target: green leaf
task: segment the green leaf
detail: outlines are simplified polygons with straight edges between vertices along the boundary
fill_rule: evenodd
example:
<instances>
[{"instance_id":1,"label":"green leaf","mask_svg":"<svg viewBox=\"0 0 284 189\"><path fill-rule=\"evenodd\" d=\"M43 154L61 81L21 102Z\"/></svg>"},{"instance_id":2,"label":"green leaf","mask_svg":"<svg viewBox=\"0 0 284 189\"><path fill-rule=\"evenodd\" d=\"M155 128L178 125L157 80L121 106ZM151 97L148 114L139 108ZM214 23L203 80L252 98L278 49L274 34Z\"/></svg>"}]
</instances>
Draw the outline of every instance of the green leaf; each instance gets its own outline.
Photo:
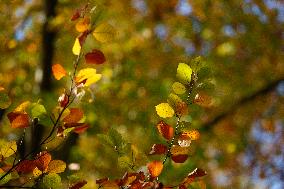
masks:
<instances>
[{"instance_id":1,"label":"green leaf","mask_svg":"<svg viewBox=\"0 0 284 189\"><path fill-rule=\"evenodd\" d=\"M7 175L1 180L0 181L0 185L3 185L9 182L12 178L12 174L11 173ZM0 177L1 177L6 173L0 173Z\"/></svg>"},{"instance_id":2,"label":"green leaf","mask_svg":"<svg viewBox=\"0 0 284 189\"><path fill-rule=\"evenodd\" d=\"M17 150L17 146L16 141L12 141L10 142L1 142L0 146L1 150L1 152L0 150L2 156L5 158L6 158L14 154Z\"/></svg>"},{"instance_id":3,"label":"green leaf","mask_svg":"<svg viewBox=\"0 0 284 189\"><path fill-rule=\"evenodd\" d=\"M186 92L186 88L183 84L179 82L175 82L174 84L173 82L172 89L176 94L180 94L180 95L185 93Z\"/></svg>"},{"instance_id":4,"label":"green leaf","mask_svg":"<svg viewBox=\"0 0 284 189\"><path fill-rule=\"evenodd\" d=\"M198 80L199 82L209 78L211 74L211 71L209 67L204 67L200 69L197 73Z\"/></svg>"},{"instance_id":5,"label":"green leaf","mask_svg":"<svg viewBox=\"0 0 284 189\"><path fill-rule=\"evenodd\" d=\"M160 103L160 104L156 106L156 111L159 116L163 118L168 118L173 117L175 112L174 111L172 107L167 103Z\"/></svg>"},{"instance_id":6,"label":"green leaf","mask_svg":"<svg viewBox=\"0 0 284 189\"><path fill-rule=\"evenodd\" d=\"M132 163L131 159L127 156L120 156L122 157L118 157L118 163L119 167L124 168L130 168L132 164Z\"/></svg>"},{"instance_id":7,"label":"green leaf","mask_svg":"<svg viewBox=\"0 0 284 189\"><path fill-rule=\"evenodd\" d=\"M114 147L114 144L110 136L103 134L97 134L97 138L99 139L102 144L107 146Z\"/></svg>"},{"instance_id":8,"label":"green leaf","mask_svg":"<svg viewBox=\"0 0 284 189\"><path fill-rule=\"evenodd\" d=\"M58 189L62 188L61 183L61 178L58 174L54 173L50 173L46 175L43 178L41 183L40 184L40 188L43 189Z\"/></svg>"},{"instance_id":9,"label":"green leaf","mask_svg":"<svg viewBox=\"0 0 284 189\"><path fill-rule=\"evenodd\" d=\"M4 109L8 108L11 104L11 100L7 94L4 90L0 90L0 109Z\"/></svg>"},{"instance_id":10,"label":"green leaf","mask_svg":"<svg viewBox=\"0 0 284 189\"><path fill-rule=\"evenodd\" d=\"M44 106L40 104L34 103L31 110L31 114L33 118L38 118L47 113L45 108Z\"/></svg>"},{"instance_id":11,"label":"green leaf","mask_svg":"<svg viewBox=\"0 0 284 189\"><path fill-rule=\"evenodd\" d=\"M191 80L192 70L189 65L188 65L184 63L179 63L177 70L177 72L176 76L181 83L187 85L189 84Z\"/></svg>"}]
</instances>

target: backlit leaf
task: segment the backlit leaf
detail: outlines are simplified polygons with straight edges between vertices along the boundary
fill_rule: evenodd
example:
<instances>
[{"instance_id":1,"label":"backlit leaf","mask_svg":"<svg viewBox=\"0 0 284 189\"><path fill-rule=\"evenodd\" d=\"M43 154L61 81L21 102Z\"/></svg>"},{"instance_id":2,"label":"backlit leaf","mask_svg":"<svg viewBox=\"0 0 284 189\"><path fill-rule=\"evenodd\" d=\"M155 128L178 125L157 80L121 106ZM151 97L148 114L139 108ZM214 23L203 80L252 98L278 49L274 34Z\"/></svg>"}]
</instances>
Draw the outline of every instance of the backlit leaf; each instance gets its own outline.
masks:
<instances>
[{"instance_id":1,"label":"backlit leaf","mask_svg":"<svg viewBox=\"0 0 284 189\"><path fill-rule=\"evenodd\" d=\"M33 175L34 177L38 177L44 173L44 171L38 169L40 168L36 167L35 167L33 171Z\"/></svg>"},{"instance_id":2,"label":"backlit leaf","mask_svg":"<svg viewBox=\"0 0 284 189\"><path fill-rule=\"evenodd\" d=\"M180 138L194 140L198 140L200 137L200 133L196 130L192 130L190 131L186 131L181 134Z\"/></svg>"},{"instance_id":3,"label":"backlit leaf","mask_svg":"<svg viewBox=\"0 0 284 189\"><path fill-rule=\"evenodd\" d=\"M90 23L90 19L89 17L85 17L81 19L76 23L75 27L77 31L81 33L84 32L89 29Z\"/></svg>"},{"instance_id":4,"label":"backlit leaf","mask_svg":"<svg viewBox=\"0 0 284 189\"><path fill-rule=\"evenodd\" d=\"M17 107L14 111L15 112L26 112L26 110L29 106L31 103L30 101L25 101L18 106Z\"/></svg>"},{"instance_id":5,"label":"backlit leaf","mask_svg":"<svg viewBox=\"0 0 284 189\"><path fill-rule=\"evenodd\" d=\"M191 80L192 70L189 65L188 65L184 63L179 63L177 70L177 72L176 76L179 80L182 83L186 85L188 85L189 84Z\"/></svg>"},{"instance_id":6,"label":"backlit leaf","mask_svg":"<svg viewBox=\"0 0 284 189\"><path fill-rule=\"evenodd\" d=\"M0 179L0 184L1 186L9 182L12 178L12 174L11 173L7 175L1 180ZM6 173L0 173L0 177L1 177Z\"/></svg>"},{"instance_id":7,"label":"backlit leaf","mask_svg":"<svg viewBox=\"0 0 284 189\"><path fill-rule=\"evenodd\" d=\"M195 97L193 102L196 104L197 104L203 107L210 107L211 105L211 97L204 93L198 93Z\"/></svg>"},{"instance_id":8,"label":"backlit leaf","mask_svg":"<svg viewBox=\"0 0 284 189\"><path fill-rule=\"evenodd\" d=\"M186 88L183 84L179 82L174 82L176 83L173 83L172 87L173 91L177 94L184 94L186 92Z\"/></svg>"},{"instance_id":9,"label":"backlit leaf","mask_svg":"<svg viewBox=\"0 0 284 189\"><path fill-rule=\"evenodd\" d=\"M61 185L61 178L58 174L52 173L50 173L46 175L43 178L41 183L40 184L40 188L45 189L57 189L62 188Z\"/></svg>"},{"instance_id":10,"label":"backlit leaf","mask_svg":"<svg viewBox=\"0 0 284 189\"><path fill-rule=\"evenodd\" d=\"M93 48L92 52L90 52L85 55L85 59L87 64L103 64L106 60L104 55L100 50L94 49Z\"/></svg>"},{"instance_id":11,"label":"backlit leaf","mask_svg":"<svg viewBox=\"0 0 284 189\"><path fill-rule=\"evenodd\" d=\"M47 113L45 107L43 105L35 103L32 108L31 110L31 114L33 118L39 117Z\"/></svg>"},{"instance_id":12,"label":"backlit leaf","mask_svg":"<svg viewBox=\"0 0 284 189\"><path fill-rule=\"evenodd\" d=\"M48 152L44 151L42 152L40 152L37 156L35 162L36 166L39 170L44 171L47 169L49 164L51 160L51 156Z\"/></svg>"},{"instance_id":13,"label":"backlit leaf","mask_svg":"<svg viewBox=\"0 0 284 189\"><path fill-rule=\"evenodd\" d=\"M33 160L23 160L17 167L17 169L16 167L17 172L22 173L28 173L33 172L33 171L36 167L35 161Z\"/></svg>"},{"instance_id":14,"label":"backlit leaf","mask_svg":"<svg viewBox=\"0 0 284 189\"><path fill-rule=\"evenodd\" d=\"M158 177L161 173L163 169L163 163L160 161L153 161L151 162L147 165L149 173L150 173L151 177Z\"/></svg>"},{"instance_id":15,"label":"backlit leaf","mask_svg":"<svg viewBox=\"0 0 284 189\"><path fill-rule=\"evenodd\" d=\"M103 42L107 42L111 41L115 38L116 34L116 32L113 26L107 23L103 23L99 25L98 25L93 32L93 35L98 41Z\"/></svg>"},{"instance_id":16,"label":"backlit leaf","mask_svg":"<svg viewBox=\"0 0 284 189\"><path fill-rule=\"evenodd\" d=\"M76 78L76 82L78 83L82 81L86 80L85 86L89 86L100 80L102 75L96 73L96 69L92 68L87 68L80 70Z\"/></svg>"},{"instance_id":17,"label":"backlit leaf","mask_svg":"<svg viewBox=\"0 0 284 189\"><path fill-rule=\"evenodd\" d=\"M182 147L178 145L173 145L171 149L171 154L174 155L183 155L188 154L189 150L188 148Z\"/></svg>"},{"instance_id":18,"label":"backlit leaf","mask_svg":"<svg viewBox=\"0 0 284 189\"><path fill-rule=\"evenodd\" d=\"M173 135L174 135L174 131L173 127L172 127L163 121L161 121L157 124L157 128L159 132L164 138L168 140L172 139Z\"/></svg>"},{"instance_id":19,"label":"backlit leaf","mask_svg":"<svg viewBox=\"0 0 284 189\"><path fill-rule=\"evenodd\" d=\"M14 154L14 152L15 154L17 150L17 146L16 141L12 141L10 142L3 142L0 147L1 151L1 155L5 158L6 158Z\"/></svg>"},{"instance_id":20,"label":"backlit leaf","mask_svg":"<svg viewBox=\"0 0 284 189\"><path fill-rule=\"evenodd\" d=\"M90 126L88 124L84 124L84 125L76 127L75 126L74 132L78 134L84 133Z\"/></svg>"},{"instance_id":21,"label":"backlit leaf","mask_svg":"<svg viewBox=\"0 0 284 189\"><path fill-rule=\"evenodd\" d=\"M130 157L126 156L122 156L118 158L118 165L122 168L127 168L131 166L132 165L132 161L131 161Z\"/></svg>"},{"instance_id":22,"label":"backlit leaf","mask_svg":"<svg viewBox=\"0 0 284 189\"><path fill-rule=\"evenodd\" d=\"M11 104L11 100L7 93L6 94L5 90L0 90L0 109L4 109L8 108Z\"/></svg>"},{"instance_id":23,"label":"backlit leaf","mask_svg":"<svg viewBox=\"0 0 284 189\"><path fill-rule=\"evenodd\" d=\"M11 124L11 127L14 128L24 128L28 127L30 123L29 120L29 115L27 113L15 112L10 112L7 116Z\"/></svg>"},{"instance_id":24,"label":"backlit leaf","mask_svg":"<svg viewBox=\"0 0 284 189\"><path fill-rule=\"evenodd\" d=\"M53 66L52 64L52 70L53 74L56 79L57 80L59 80L63 77L67 75L65 74L67 74L65 70L62 66L63 65L58 64L54 64Z\"/></svg>"},{"instance_id":25,"label":"backlit leaf","mask_svg":"<svg viewBox=\"0 0 284 189\"><path fill-rule=\"evenodd\" d=\"M66 123L76 123L80 121L83 117L84 116L84 112L81 109L77 108L71 108L70 111L70 113L62 120Z\"/></svg>"},{"instance_id":26,"label":"backlit leaf","mask_svg":"<svg viewBox=\"0 0 284 189\"><path fill-rule=\"evenodd\" d=\"M207 174L206 171L203 170L199 168L197 168L195 169L187 175L187 178L193 178L193 179L198 177L202 177L206 175Z\"/></svg>"},{"instance_id":27,"label":"backlit leaf","mask_svg":"<svg viewBox=\"0 0 284 189\"><path fill-rule=\"evenodd\" d=\"M80 55L81 50L81 46L78 38L76 38L76 39L73 46L72 50L73 54L78 56L79 55Z\"/></svg>"},{"instance_id":28,"label":"backlit leaf","mask_svg":"<svg viewBox=\"0 0 284 189\"><path fill-rule=\"evenodd\" d=\"M171 106L167 103L162 103L156 106L156 111L159 116L163 118L166 118L173 117L175 112L174 111Z\"/></svg>"},{"instance_id":29,"label":"backlit leaf","mask_svg":"<svg viewBox=\"0 0 284 189\"><path fill-rule=\"evenodd\" d=\"M61 173L65 171L66 167L66 163L64 161L60 160L53 160L49 163L48 168L48 172L51 173Z\"/></svg>"},{"instance_id":30,"label":"backlit leaf","mask_svg":"<svg viewBox=\"0 0 284 189\"><path fill-rule=\"evenodd\" d=\"M154 144L152 147L150 152L148 153L151 155L161 154L165 154L167 151L167 147L165 145L161 144Z\"/></svg>"}]
</instances>

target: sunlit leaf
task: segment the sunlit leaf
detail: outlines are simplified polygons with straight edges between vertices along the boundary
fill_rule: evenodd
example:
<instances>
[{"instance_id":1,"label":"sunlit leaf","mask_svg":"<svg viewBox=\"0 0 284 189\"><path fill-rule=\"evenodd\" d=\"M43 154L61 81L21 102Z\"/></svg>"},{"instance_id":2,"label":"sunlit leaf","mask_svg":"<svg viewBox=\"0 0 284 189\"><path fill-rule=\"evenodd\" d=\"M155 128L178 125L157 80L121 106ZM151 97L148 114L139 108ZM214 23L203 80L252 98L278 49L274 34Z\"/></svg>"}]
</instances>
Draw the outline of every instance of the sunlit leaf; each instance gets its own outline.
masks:
<instances>
[{"instance_id":1,"label":"sunlit leaf","mask_svg":"<svg viewBox=\"0 0 284 189\"><path fill-rule=\"evenodd\" d=\"M118 165L122 168L128 168L132 165L132 161L131 161L130 157L126 156L122 156L118 158Z\"/></svg>"},{"instance_id":2,"label":"sunlit leaf","mask_svg":"<svg viewBox=\"0 0 284 189\"><path fill-rule=\"evenodd\" d=\"M5 158L6 158L16 153L17 149L17 146L16 141L12 141L10 142L6 142L2 143L0 147L1 153L1 155Z\"/></svg>"},{"instance_id":3,"label":"sunlit leaf","mask_svg":"<svg viewBox=\"0 0 284 189\"><path fill-rule=\"evenodd\" d=\"M161 154L165 154L167 151L167 147L165 145L161 144L154 144L152 147L150 152L148 153L151 155Z\"/></svg>"},{"instance_id":4,"label":"sunlit leaf","mask_svg":"<svg viewBox=\"0 0 284 189\"><path fill-rule=\"evenodd\" d=\"M85 59L87 64L103 64L106 60L104 55L100 50L94 49L93 48L92 52L90 52L85 55Z\"/></svg>"},{"instance_id":5,"label":"sunlit leaf","mask_svg":"<svg viewBox=\"0 0 284 189\"><path fill-rule=\"evenodd\" d=\"M93 35L98 41L103 42L107 42L111 41L115 38L116 34L116 32L113 26L107 23L103 23L99 25L98 25L93 32Z\"/></svg>"},{"instance_id":6,"label":"sunlit leaf","mask_svg":"<svg viewBox=\"0 0 284 189\"><path fill-rule=\"evenodd\" d=\"M16 170L20 173L29 173L33 172L33 171L36 167L35 161L33 160L24 160L17 166Z\"/></svg>"},{"instance_id":7,"label":"sunlit leaf","mask_svg":"<svg viewBox=\"0 0 284 189\"><path fill-rule=\"evenodd\" d=\"M85 80L86 80L85 86L89 86L95 83L101 79L102 75L96 73L96 69L90 68L87 68L80 70L76 78L76 81L77 83L82 81Z\"/></svg>"},{"instance_id":8,"label":"sunlit leaf","mask_svg":"<svg viewBox=\"0 0 284 189\"><path fill-rule=\"evenodd\" d=\"M25 101L18 106L16 107L18 108L15 108L14 112L26 112L26 110L29 106L31 103L30 101Z\"/></svg>"},{"instance_id":9,"label":"sunlit leaf","mask_svg":"<svg viewBox=\"0 0 284 189\"><path fill-rule=\"evenodd\" d=\"M151 162L147 165L149 173L150 173L151 177L158 177L161 173L163 169L163 163L160 161L153 161Z\"/></svg>"},{"instance_id":10,"label":"sunlit leaf","mask_svg":"<svg viewBox=\"0 0 284 189\"><path fill-rule=\"evenodd\" d=\"M156 111L159 116L163 118L166 118L173 117L175 112L174 111L171 106L167 103L162 103L156 106Z\"/></svg>"},{"instance_id":11,"label":"sunlit leaf","mask_svg":"<svg viewBox=\"0 0 284 189\"><path fill-rule=\"evenodd\" d=\"M81 19L76 23L75 27L77 31L81 33L84 32L89 29L90 23L90 19L89 17L85 17Z\"/></svg>"},{"instance_id":12,"label":"sunlit leaf","mask_svg":"<svg viewBox=\"0 0 284 189\"><path fill-rule=\"evenodd\" d=\"M181 155L188 154L189 150L188 148L185 148L178 145L173 145L171 149L171 154L174 155Z\"/></svg>"},{"instance_id":13,"label":"sunlit leaf","mask_svg":"<svg viewBox=\"0 0 284 189\"><path fill-rule=\"evenodd\" d=\"M79 55L80 55L81 50L81 46L78 38L76 38L76 39L73 46L72 50L73 54L78 56Z\"/></svg>"},{"instance_id":14,"label":"sunlit leaf","mask_svg":"<svg viewBox=\"0 0 284 189\"><path fill-rule=\"evenodd\" d=\"M64 161L60 160L53 160L49 163L48 168L48 172L51 173L61 173L65 171L66 167L66 163Z\"/></svg>"},{"instance_id":15,"label":"sunlit leaf","mask_svg":"<svg viewBox=\"0 0 284 189\"><path fill-rule=\"evenodd\" d=\"M179 63L177 70L177 72L176 76L179 80L182 83L186 85L188 85L191 81L192 70L189 65L188 65L184 63Z\"/></svg>"},{"instance_id":16,"label":"sunlit leaf","mask_svg":"<svg viewBox=\"0 0 284 189\"><path fill-rule=\"evenodd\" d=\"M193 178L202 177L206 175L207 174L206 171L203 170L199 168L195 168L194 170L187 175L187 178Z\"/></svg>"},{"instance_id":17,"label":"sunlit leaf","mask_svg":"<svg viewBox=\"0 0 284 189\"><path fill-rule=\"evenodd\" d=\"M183 84L179 82L174 82L176 83L173 83L172 87L173 91L177 94L184 94L186 92L186 88Z\"/></svg>"},{"instance_id":18,"label":"sunlit leaf","mask_svg":"<svg viewBox=\"0 0 284 189\"><path fill-rule=\"evenodd\" d=\"M33 175L34 177L38 177L44 173L44 171L43 170L39 170L38 166L37 168L36 166L33 171Z\"/></svg>"},{"instance_id":19,"label":"sunlit leaf","mask_svg":"<svg viewBox=\"0 0 284 189\"><path fill-rule=\"evenodd\" d=\"M71 108L70 111L70 113L62 120L66 123L76 123L80 121L83 117L84 116L84 112L81 109L77 108Z\"/></svg>"},{"instance_id":20,"label":"sunlit leaf","mask_svg":"<svg viewBox=\"0 0 284 189\"><path fill-rule=\"evenodd\" d=\"M8 108L11 104L11 100L7 93L6 94L5 90L0 90L0 109L4 109Z\"/></svg>"},{"instance_id":21,"label":"sunlit leaf","mask_svg":"<svg viewBox=\"0 0 284 189\"><path fill-rule=\"evenodd\" d=\"M66 72L62 65L58 64L54 64L53 66L52 64L52 70L53 74L56 79L56 80L60 80L62 77L66 76L67 73Z\"/></svg>"},{"instance_id":22,"label":"sunlit leaf","mask_svg":"<svg viewBox=\"0 0 284 189\"><path fill-rule=\"evenodd\" d=\"M11 127L14 128L24 128L28 127L30 123L29 119L29 115L27 113L15 112L11 112L7 114L7 116L11 124Z\"/></svg>"},{"instance_id":23,"label":"sunlit leaf","mask_svg":"<svg viewBox=\"0 0 284 189\"><path fill-rule=\"evenodd\" d=\"M87 124L82 124L84 125L75 127L74 132L78 134L84 133L90 126Z\"/></svg>"},{"instance_id":24,"label":"sunlit leaf","mask_svg":"<svg viewBox=\"0 0 284 189\"><path fill-rule=\"evenodd\" d=\"M200 92L201 93L198 93L195 97L193 102L196 104L197 104L203 107L210 107L211 103L212 103L211 98L211 97L204 93Z\"/></svg>"},{"instance_id":25,"label":"sunlit leaf","mask_svg":"<svg viewBox=\"0 0 284 189\"><path fill-rule=\"evenodd\" d=\"M183 132L180 136L180 138L194 140L198 140L200 137L200 133L196 130L190 130L192 131L187 131Z\"/></svg>"},{"instance_id":26,"label":"sunlit leaf","mask_svg":"<svg viewBox=\"0 0 284 189\"><path fill-rule=\"evenodd\" d=\"M11 173L7 175L2 179L0 180L0 184L1 186L9 182L12 178L12 174ZM0 173L0 177L1 177L6 173Z\"/></svg>"},{"instance_id":27,"label":"sunlit leaf","mask_svg":"<svg viewBox=\"0 0 284 189\"><path fill-rule=\"evenodd\" d=\"M174 131L173 127L172 127L163 121L161 121L157 124L157 128L159 132L164 138L168 140L172 139L173 135L174 135Z\"/></svg>"}]
</instances>

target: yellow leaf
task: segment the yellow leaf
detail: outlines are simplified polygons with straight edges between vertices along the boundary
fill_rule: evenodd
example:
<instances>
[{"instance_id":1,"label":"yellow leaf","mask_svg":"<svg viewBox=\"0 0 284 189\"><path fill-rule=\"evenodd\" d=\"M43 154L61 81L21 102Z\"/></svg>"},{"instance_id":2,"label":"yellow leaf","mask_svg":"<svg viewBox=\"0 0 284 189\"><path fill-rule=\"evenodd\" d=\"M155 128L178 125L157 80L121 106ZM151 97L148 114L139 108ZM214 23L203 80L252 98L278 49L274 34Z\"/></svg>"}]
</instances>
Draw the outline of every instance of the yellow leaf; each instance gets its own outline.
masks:
<instances>
[{"instance_id":1,"label":"yellow leaf","mask_svg":"<svg viewBox=\"0 0 284 189\"><path fill-rule=\"evenodd\" d=\"M191 80L192 70L189 65L188 65L184 63L179 63L177 70L177 74L176 75L180 82L186 85L188 85L189 84Z\"/></svg>"},{"instance_id":2,"label":"yellow leaf","mask_svg":"<svg viewBox=\"0 0 284 189\"><path fill-rule=\"evenodd\" d=\"M82 19L77 22L75 26L76 30L81 33L84 32L89 29L90 19L91 18L86 17Z\"/></svg>"},{"instance_id":3,"label":"yellow leaf","mask_svg":"<svg viewBox=\"0 0 284 189\"><path fill-rule=\"evenodd\" d=\"M103 42L107 42L111 41L115 38L116 34L116 32L113 26L107 23L103 23L101 24L95 28L94 33L93 31L93 35L98 41Z\"/></svg>"},{"instance_id":4,"label":"yellow leaf","mask_svg":"<svg viewBox=\"0 0 284 189\"><path fill-rule=\"evenodd\" d=\"M6 142L2 143L0 147L1 147L1 155L5 158L10 156L14 154L17 150L17 146L16 141L12 141L10 142Z\"/></svg>"},{"instance_id":5,"label":"yellow leaf","mask_svg":"<svg viewBox=\"0 0 284 189\"><path fill-rule=\"evenodd\" d=\"M39 169L36 167L33 171L33 173L34 177L38 177L44 173L44 172Z\"/></svg>"},{"instance_id":6,"label":"yellow leaf","mask_svg":"<svg viewBox=\"0 0 284 189\"><path fill-rule=\"evenodd\" d=\"M159 116L163 118L173 117L174 115L174 111L171 106L167 103L162 103L156 106L156 111Z\"/></svg>"},{"instance_id":7,"label":"yellow leaf","mask_svg":"<svg viewBox=\"0 0 284 189\"><path fill-rule=\"evenodd\" d=\"M185 86L181 83L177 82L175 82L172 86L173 91L177 94L183 94L187 91L186 90Z\"/></svg>"},{"instance_id":8,"label":"yellow leaf","mask_svg":"<svg viewBox=\"0 0 284 189\"><path fill-rule=\"evenodd\" d=\"M73 46L72 51L74 55L79 55L81 51L81 46L78 38L77 37Z\"/></svg>"},{"instance_id":9,"label":"yellow leaf","mask_svg":"<svg viewBox=\"0 0 284 189\"><path fill-rule=\"evenodd\" d=\"M101 78L101 74L96 74L96 69L92 68L87 68L80 70L76 78L76 82L79 83L85 80L86 80L85 86L89 86L94 83L100 80Z\"/></svg>"},{"instance_id":10,"label":"yellow leaf","mask_svg":"<svg viewBox=\"0 0 284 189\"><path fill-rule=\"evenodd\" d=\"M16 112L25 112L26 108L32 103L30 101L26 101L22 103L13 111Z\"/></svg>"},{"instance_id":11,"label":"yellow leaf","mask_svg":"<svg viewBox=\"0 0 284 189\"><path fill-rule=\"evenodd\" d=\"M60 160L53 160L49 163L48 168L48 172L51 173L61 173L65 171L66 167L66 163L64 161Z\"/></svg>"}]
</instances>

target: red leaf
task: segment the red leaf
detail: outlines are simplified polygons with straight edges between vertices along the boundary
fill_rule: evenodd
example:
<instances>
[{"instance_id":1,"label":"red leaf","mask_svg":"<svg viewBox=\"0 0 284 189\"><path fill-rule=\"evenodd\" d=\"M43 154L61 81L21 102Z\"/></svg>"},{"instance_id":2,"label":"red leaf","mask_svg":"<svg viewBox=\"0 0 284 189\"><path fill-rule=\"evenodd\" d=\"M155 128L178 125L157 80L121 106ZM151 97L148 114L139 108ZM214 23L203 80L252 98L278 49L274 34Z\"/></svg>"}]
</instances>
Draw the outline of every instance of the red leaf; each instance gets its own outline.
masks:
<instances>
[{"instance_id":1,"label":"red leaf","mask_svg":"<svg viewBox=\"0 0 284 189\"><path fill-rule=\"evenodd\" d=\"M103 64L106 60L104 55L100 50L94 49L93 48L92 52L88 53L85 55L85 59L87 64Z\"/></svg>"},{"instance_id":2,"label":"red leaf","mask_svg":"<svg viewBox=\"0 0 284 189\"><path fill-rule=\"evenodd\" d=\"M66 123L76 123L82 119L84 114L82 110L78 108L71 108L70 111L70 113L62 120Z\"/></svg>"},{"instance_id":3,"label":"red leaf","mask_svg":"<svg viewBox=\"0 0 284 189\"><path fill-rule=\"evenodd\" d=\"M175 155L171 156L172 160L176 163L183 163L188 159L188 155L186 154L178 154L180 155Z\"/></svg>"},{"instance_id":4,"label":"red leaf","mask_svg":"<svg viewBox=\"0 0 284 189\"><path fill-rule=\"evenodd\" d=\"M174 134L174 129L169 125L163 121L160 121L157 125L158 130L161 135L166 139L168 140L172 139L172 138Z\"/></svg>"},{"instance_id":5,"label":"red leaf","mask_svg":"<svg viewBox=\"0 0 284 189\"><path fill-rule=\"evenodd\" d=\"M44 151L42 152L40 152L37 156L35 162L36 166L39 170L43 171L47 169L49 164L51 160L51 156L48 152Z\"/></svg>"},{"instance_id":6,"label":"red leaf","mask_svg":"<svg viewBox=\"0 0 284 189\"><path fill-rule=\"evenodd\" d=\"M34 160L23 160L23 161L19 163L20 164L16 167L16 171L19 173L23 173L25 174L27 173L31 173L34 169L36 166Z\"/></svg>"},{"instance_id":7,"label":"red leaf","mask_svg":"<svg viewBox=\"0 0 284 189\"><path fill-rule=\"evenodd\" d=\"M27 113L17 112L10 112L7 116L11 124L11 127L14 128L25 128L29 126L29 117Z\"/></svg>"},{"instance_id":8,"label":"red leaf","mask_svg":"<svg viewBox=\"0 0 284 189\"><path fill-rule=\"evenodd\" d=\"M193 179L198 177L202 177L206 175L207 174L206 171L203 170L199 168L196 168L196 169L189 173L187 177L188 178L193 178Z\"/></svg>"},{"instance_id":9,"label":"red leaf","mask_svg":"<svg viewBox=\"0 0 284 189\"><path fill-rule=\"evenodd\" d=\"M154 144L151 149L150 154L149 152L150 155L161 154L165 154L167 151L167 147L165 145L161 144Z\"/></svg>"},{"instance_id":10,"label":"red leaf","mask_svg":"<svg viewBox=\"0 0 284 189\"><path fill-rule=\"evenodd\" d=\"M153 177L158 177L161 173L163 169L163 163L160 161L153 161L151 162L147 165L149 172L152 178Z\"/></svg>"},{"instance_id":11,"label":"red leaf","mask_svg":"<svg viewBox=\"0 0 284 189\"><path fill-rule=\"evenodd\" d=\"M65 93L63 94L59 97L58 102L59 102L61 107L63 107L67 106L67 105L69 102L69 98Z\"/></svg>"},{"instance_id":12,"label":"red leaf","mask_svg":"<svg viewBox=\"0 0 284 189\"><path fill-rule=\"evenodd\" d=\"M78 19L79 17L80 19L80 10L76 10L73 14L71 18L71 21L74 21Z\"/></svg>"},{"instance_id":13,"label":"red leaf","mask_svg":"<svg viewBox=\"0 0 284 189\"><path fill-rule=\"evenodd\" d=\"M84 125L76 127L74 130L75 133L80 134L86 131L89 127L89 125L88 124L84 124Z\"/></svg>"},{"instance_id":14,"label":"red leaf","mask_svg":"<svg viewBox=\"0 0 284 189\"><path fill-rule=\"evenodd\" d=\"M68 188L71 189L79 189L83 187L83 186L87 184L87 181L83 180L83 181L78 182L70 187Z\"/></svg>"},{"instance_id":15,"label":"red leaf","mask_svg":"<svg viewBox=\"0 0 284 189\"><path fill-rule=\"evenodd\" d=\"M81 34L78 38L79 40L79 42L81 46L82 47L85 42L85 41L87 37L90 32L91 31L87 30L82 33Z\"/></svg>"}]
</instances>

